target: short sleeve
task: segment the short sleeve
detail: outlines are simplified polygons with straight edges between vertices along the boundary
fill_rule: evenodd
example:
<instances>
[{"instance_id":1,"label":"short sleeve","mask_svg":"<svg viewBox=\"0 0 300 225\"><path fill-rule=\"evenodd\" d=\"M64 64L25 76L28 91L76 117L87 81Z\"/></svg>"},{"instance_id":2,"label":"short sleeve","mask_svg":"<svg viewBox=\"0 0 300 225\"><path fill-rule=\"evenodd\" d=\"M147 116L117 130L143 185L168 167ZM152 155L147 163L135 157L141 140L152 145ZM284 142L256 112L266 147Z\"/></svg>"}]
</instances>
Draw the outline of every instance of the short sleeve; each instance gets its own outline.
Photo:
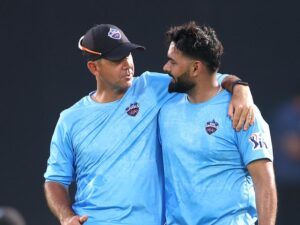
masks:
<instances>
[{"instance_id":1,"label":"short sleeve","mask_svg":"<svg viewBox=\"0 0 300 225\"><path fill-rule=\"evenodd\" d=\"M269 127L262 117L258 109L256 111L256 119L253 125L246 131L243 130L237 133L238 143L238 147L243 159L244 164L247 165L255 160L262 159L268 159L273 161L273 151L271 137Z\"/></svg>"},{"instance_id":2,"label":"short sleeve","mask_svg":"<svg viewBox=\"0 0 300 225\"><path fill-rule=\"evenodd\" d=\"M74 158L72 145L67 131L66 127L63 122L62 116L61 116L56 126L54 133L52 137L50 148L50 154L47 165L47 169L44 175L46 181L53 181L61 183L66 186L70 185L73 180L74 174Z\"/></svg>"}]
</instances>

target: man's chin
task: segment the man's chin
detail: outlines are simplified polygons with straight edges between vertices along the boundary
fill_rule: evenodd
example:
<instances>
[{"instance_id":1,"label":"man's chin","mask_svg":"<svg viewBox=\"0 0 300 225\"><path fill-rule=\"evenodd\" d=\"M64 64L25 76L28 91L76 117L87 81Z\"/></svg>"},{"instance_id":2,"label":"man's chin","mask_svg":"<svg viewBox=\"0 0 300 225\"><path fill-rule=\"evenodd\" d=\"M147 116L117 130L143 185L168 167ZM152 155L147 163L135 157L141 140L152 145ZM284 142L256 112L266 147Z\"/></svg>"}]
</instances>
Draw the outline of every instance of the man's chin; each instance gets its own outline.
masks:
<instances>
[{"instance_id":1,"label":"man's chin","mask_svg":"<svg viewBox=\"0 0 300 225\"><path fill-rule=\"evenodd\" d=\"M172 93L176 92L175 88L176 89L175 87L175 83L173 82L171 82L168 87L168 92L171 93Z\"/></svg>"},{"instance_id":2,"label":"man's chin","mask_svg":"<svg viewBox=\"0 0 300 225\"><path fill-rule=\"evenodd\" d=\"M181 85L178 85L178 83L175 83L171 82L168 87L168 92L171 93L187 93L187 91L190 90L186 87Z\"/></svg>"}]
</instances>

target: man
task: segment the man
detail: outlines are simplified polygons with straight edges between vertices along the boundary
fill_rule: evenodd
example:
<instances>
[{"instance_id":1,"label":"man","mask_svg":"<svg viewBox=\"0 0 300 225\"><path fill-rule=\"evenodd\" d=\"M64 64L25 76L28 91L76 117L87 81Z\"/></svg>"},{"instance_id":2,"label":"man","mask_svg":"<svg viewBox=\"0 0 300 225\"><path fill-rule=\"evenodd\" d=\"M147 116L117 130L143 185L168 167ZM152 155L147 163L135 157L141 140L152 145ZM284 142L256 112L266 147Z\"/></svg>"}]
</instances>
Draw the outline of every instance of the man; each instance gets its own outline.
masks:
<instances>
[{"instance_id":1,"label":"man","mask_svg":"<svg viewBox=\"0 0 300 225\"><path fill-rule=\"evenodd\" d=\"M114 225L118 224L139 225L143 224L156 225L164 223L162 160L160 147L157 134L157 120L158 112L162 105L174 95L168 94L167 87L170 81L170 77L163 74L148 72L143 73L140 77L134 78L134 65L131 52L136 49L144 49L143 47L130 42L125 35L118 27L107 24L103 24L92 27L80 40L79 46L87 60L87 66L90 72L96 77L97 89L68 109L62 112L53 135L47 170L45 174L45 194L50 209L59 220L62 225L77 225L85 223L85 225ZM251 95L247 86L238 85L238 89L235 100L236 121L239 126L245 122L245 116L251 112ZM71 207L68 192L68 186L75 180L77 187L75 201ZM252 120L246 119L246 128ZM230 81L227 86L231 88Z\"/></svg>"},{"instance_id":2,"label":"man","mask_svg":"<svg viewBox=\"0 0 300 225\"><path fill-rule=\"evenodd\" d=\"M249 130L238 132L232 128L230 119L226 115L227 110L231 96L217 82L216 74L219 67L223 50L222 44L217 38L214 30L206 26L198 26L193 22L172 28L166 33L169 46L167 62L164 66L164 70L173 78L169 85L169 91L182 93L165 103L160 112L159 119L160 135L162 146L165 173L166 211L167 225L254 225L258 215L258 225L274 225L276 213L276 191L272 161L273 157L269 128L256 108L257 118Z\"/></svg>"}]
</instances>

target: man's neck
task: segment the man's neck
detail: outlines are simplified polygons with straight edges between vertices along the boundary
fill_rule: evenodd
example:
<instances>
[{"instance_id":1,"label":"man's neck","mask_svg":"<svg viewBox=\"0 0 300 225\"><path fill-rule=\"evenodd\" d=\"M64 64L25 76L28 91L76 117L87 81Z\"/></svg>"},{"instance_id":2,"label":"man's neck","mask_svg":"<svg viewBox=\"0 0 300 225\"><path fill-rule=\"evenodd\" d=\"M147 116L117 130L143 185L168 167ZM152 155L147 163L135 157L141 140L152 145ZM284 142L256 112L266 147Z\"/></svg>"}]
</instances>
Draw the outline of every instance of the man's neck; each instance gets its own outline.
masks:
<instances>
[{"instance_id":1,"label":"man's neck","mask_svg":"<svg viewBox=\"0 0 300 225\"><path fill-rule=\"evenodd\" d=\"M92 98L93 98L94 101L101 103L107 103L116 101L122 98L126 92L120 92L120 93L112 91L102 91L98 89L97 89L95 93Z\"/></svg>"},{"instance_id":2,"label":"man's neck","mask_svg":"<svg viewBox=\"0 0 300 225\"><path fill-rule=\"evenodd\" d=\"M222 90L217 81L216 74L211 75L207 74L204 75L199 77L196 84L194 88L187 93L188 94L188 98L191 103L199 103L208 101L210 99L215 96Z\"/></svg>"},{"instance_id":3,"label":"man's neck","mask_svg":"<svg viewBox=\"0 0 300 225\"><path fill-rule=\"evenodd\" d=\"M117 86L108 85L108 84L103 82L99 79L97 79L97 87L96 91L92 97L94 101L98 102L99 103L107 103L116 101L122 98L125 94L128 89L125 89L117 88Z\"/></svg>"}]
</instances>

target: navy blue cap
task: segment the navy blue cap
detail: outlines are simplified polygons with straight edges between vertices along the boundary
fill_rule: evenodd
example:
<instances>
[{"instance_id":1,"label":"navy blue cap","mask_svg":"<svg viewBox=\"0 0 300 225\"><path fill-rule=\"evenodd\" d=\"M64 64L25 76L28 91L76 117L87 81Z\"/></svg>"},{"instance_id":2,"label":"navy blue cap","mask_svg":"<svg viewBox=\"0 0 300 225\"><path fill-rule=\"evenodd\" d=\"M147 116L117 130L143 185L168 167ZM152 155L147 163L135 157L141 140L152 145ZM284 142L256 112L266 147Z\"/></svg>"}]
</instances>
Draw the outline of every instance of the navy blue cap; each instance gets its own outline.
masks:
<instances>
[{"instance_id":1,"label":"navy blue cap","mask_svg":"<svg viewBox=\"0 0 300 225\"><path fill-rule=\"evenodd\" d=\"M129 55L129 53L136 49L145 50L145 47L130 42L122 30L115 26L110 24L101 24L93 27L87 31L85 35L81 37L79 41L78 46L83 52L87 53L89 60L95 60L103 58L114 61L119 60Z\"/></svg>"}]
</instances>

